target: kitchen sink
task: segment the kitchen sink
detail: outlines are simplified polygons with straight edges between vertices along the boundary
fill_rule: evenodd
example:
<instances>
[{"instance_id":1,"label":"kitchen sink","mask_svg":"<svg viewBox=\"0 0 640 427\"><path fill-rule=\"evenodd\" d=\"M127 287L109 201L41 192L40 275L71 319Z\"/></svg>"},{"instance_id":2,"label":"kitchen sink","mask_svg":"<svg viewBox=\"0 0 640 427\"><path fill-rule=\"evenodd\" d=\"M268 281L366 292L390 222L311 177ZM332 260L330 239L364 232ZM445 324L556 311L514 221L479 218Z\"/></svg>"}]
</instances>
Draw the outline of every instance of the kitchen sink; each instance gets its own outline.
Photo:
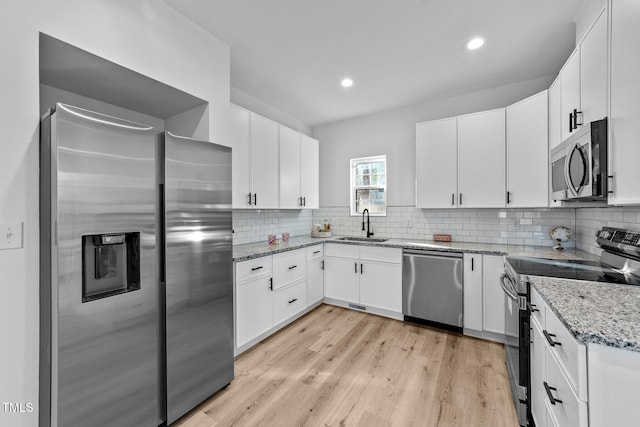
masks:
<instances>
[{"instance_id":1,"label":"kitchen sink","mask_svg":"<svg viewBox=\"0 0 640 427\"><path fill-rule=\"evenodd\" d=\"M343 237L336 239L339 240L345 241L366 242L384 242L388 240L389 239L380 238L376 238L356 237Z\"/></svg>"}]
</instances>

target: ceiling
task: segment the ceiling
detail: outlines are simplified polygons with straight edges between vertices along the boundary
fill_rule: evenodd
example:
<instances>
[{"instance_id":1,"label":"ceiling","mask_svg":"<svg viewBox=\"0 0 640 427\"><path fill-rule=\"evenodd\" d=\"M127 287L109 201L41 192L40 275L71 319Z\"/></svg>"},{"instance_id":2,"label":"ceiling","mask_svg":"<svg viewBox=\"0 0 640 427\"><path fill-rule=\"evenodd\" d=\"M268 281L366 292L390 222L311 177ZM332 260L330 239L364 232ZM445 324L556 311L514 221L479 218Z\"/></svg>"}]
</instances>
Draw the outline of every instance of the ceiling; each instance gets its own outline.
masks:
<instances>
[{"instance_id":1,"label":"ceiling","mask_svg":"<svg viewBox=\"0 0 640 427\"><path fill-rule=\"evenodd\" d=\"M575 25L573 21L582 0L310 0L164 0L170 5L229 45L231 50L231 85L240 90L294 116L312 126L487 88L556 74L575 46ZM464 44L475 35L486 39L485 46L475 51L465 50ZM353 87L346 89L339 85L345 75L354 79Z\"/></svg>"}]
</instances>

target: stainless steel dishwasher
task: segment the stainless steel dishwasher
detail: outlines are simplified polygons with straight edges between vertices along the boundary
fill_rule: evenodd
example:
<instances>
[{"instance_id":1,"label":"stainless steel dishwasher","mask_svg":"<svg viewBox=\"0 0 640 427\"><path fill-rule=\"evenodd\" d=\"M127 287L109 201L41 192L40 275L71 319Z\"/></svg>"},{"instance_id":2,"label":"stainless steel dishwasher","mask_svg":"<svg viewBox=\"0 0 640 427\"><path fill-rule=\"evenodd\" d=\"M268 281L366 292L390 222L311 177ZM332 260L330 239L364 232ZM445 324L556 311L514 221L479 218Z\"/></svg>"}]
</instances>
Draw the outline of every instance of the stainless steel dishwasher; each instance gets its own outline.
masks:
<instances>
[{"instance_id":1,"label":"stainless steel dishwasher","mask_svg":"<svg viewBox=\"0 0 640 427\"><path fill-rule=\"evenodd\" d=\"M431 324L440 327L461 332L463 325L463 253L420 250L403 250L403 313L406 321Z\"/></svg>"}]
</instances>

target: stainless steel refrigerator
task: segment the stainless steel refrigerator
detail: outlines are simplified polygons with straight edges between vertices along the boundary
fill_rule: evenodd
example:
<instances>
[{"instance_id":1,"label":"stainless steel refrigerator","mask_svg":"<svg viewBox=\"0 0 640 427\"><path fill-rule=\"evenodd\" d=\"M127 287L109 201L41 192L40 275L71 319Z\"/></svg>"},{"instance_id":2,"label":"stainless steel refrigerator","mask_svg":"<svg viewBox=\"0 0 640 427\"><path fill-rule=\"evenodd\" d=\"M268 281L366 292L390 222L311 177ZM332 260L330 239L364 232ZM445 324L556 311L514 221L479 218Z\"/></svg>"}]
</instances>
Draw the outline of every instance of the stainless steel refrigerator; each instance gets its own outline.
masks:
<instances>
[{"instance_id":1,"label":"stainless steel refrigerator","mask_svg":"<svg viewBox=\"0 0 640 427\"><path fill-rule=\"evenodd\" d=\"M40 426L156 426L173 422L233 379L233 319L231 180L231 149L211 143L180 137L150 127L63 104L57 104L41 121L41 258Z\"/></svg>"}]
</instances>

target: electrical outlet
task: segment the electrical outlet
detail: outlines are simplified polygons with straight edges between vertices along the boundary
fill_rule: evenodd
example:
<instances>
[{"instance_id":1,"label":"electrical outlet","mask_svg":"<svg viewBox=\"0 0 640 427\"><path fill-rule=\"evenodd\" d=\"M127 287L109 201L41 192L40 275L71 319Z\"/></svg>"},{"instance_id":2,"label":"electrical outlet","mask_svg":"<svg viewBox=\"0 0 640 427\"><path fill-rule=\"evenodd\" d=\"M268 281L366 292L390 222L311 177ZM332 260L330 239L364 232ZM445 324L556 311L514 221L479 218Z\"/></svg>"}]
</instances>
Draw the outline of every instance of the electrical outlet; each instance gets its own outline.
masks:
<instances>
[{"instance_id":1,"label":"electrical outlet","mask_svg":"<svg viewBox=\"0 0 640 427\"><path fill-rule=\"evenodd\" d=\"M0 249L18 249L22 248L23 223L17 223L13 224L0 224Z\"/></svg>"}]
</instances>

